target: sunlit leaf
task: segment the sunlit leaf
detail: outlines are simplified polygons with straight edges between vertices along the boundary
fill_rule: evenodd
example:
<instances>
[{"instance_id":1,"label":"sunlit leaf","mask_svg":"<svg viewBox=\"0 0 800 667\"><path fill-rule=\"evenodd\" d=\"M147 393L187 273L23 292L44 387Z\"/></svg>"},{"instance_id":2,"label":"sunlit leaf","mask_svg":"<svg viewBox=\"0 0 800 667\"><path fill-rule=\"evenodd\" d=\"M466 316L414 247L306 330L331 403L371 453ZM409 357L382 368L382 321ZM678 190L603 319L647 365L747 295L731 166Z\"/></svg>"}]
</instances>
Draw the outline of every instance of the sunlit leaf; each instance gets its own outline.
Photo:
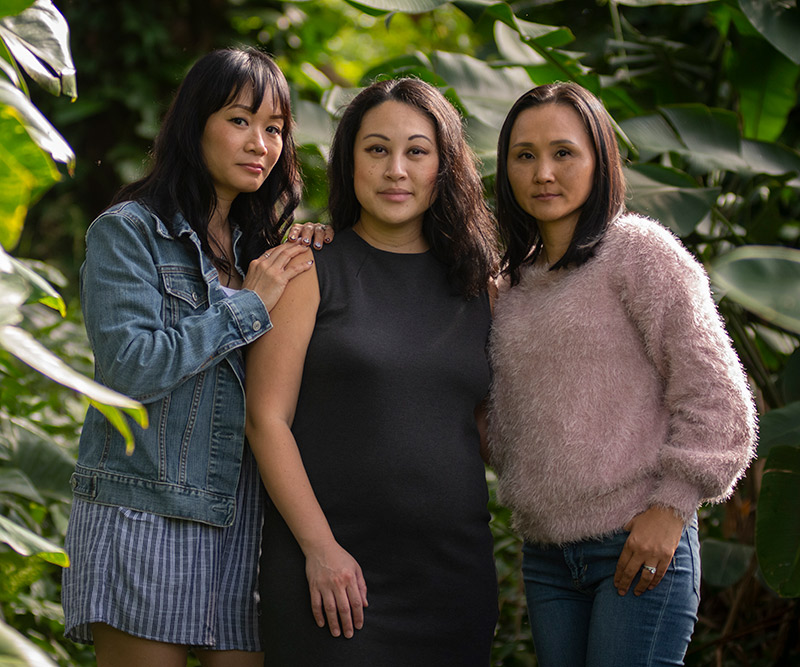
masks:
<instances>
[{"instance_id":1,"label":"sunlit leaf","mask_svg":"<svg viewBox=\"0 0 800 667\"><path fill-rule=\"evenodd\" d=\"M85 395L118 427L123 426L120 430L126 441L126 446L130 449L133 445L131 432L117 408L121 409L143 427L147 427L147 414L145 408L137 402L95 382L75 371L37 342L26 332L14 326L2 326L0 330L0 345L33 368L57 382L73 389Z\"/></svg>"},{"instance_id":2,"label":"sunlit leaf","mask_svg":"<svg viewBox=\"0 0 800 667\"><path fill-rule=\"evenodd\" d=\"M756 517L756 547L760 566L765 579L772 589L786 597L800 597L800 512L796 511L800 504L800 447L781 447L772 449L765 464Z\"/></svg>"},{"instance_id":3,"label":"sunlit leaf","mask_svg":"<svg viewBox=\"0 0 800 667\"><path fill-rule=\"evenodd\" d=\"M35 0L0 0L0 17L3 17L17 14L31 6Z\"/></svg>"},{"instance_id":4,"label":"sunlit leaf","mask_svg":"<svg viewBox=\"0 0 800 667\"><path fill-rule=\"evenodd\" d=\"M65 140L41 113L21 91L6 81L0 80L0 105L7 105L14 108L18 112L27 131L38 146L51 155L54 160L68 165L70 169L74 166L74 153Z\"/></svg>"},{"instance_id":5,"label":"sunlit leaf","mask_svg":"<svg viewBox=\"0 0 800 667\"><path fill-rule=\"evenodd\" d=\"M382 13L395 11L415 14L430 11L448 3L448 0L363 0L355 1L347 0L348 4L363 10L372 9Z\"/></svg>"},{"instance_id":6,"label":"sunlit leaf","mask_svg":"<svg viewBox=\"0 0 800 667\"><path fill-rule=\"evenodd\" d=\"M0 35L23 69L43 88L54 95L64 94L74 99L77 95L75 67L71 57L69 46L69 27L63 16L49 0L37 0L34 4L17 15L0 19Z\"/></svg>"},{"instance_id":7,"label":"sunlit leaf","mask_svg":"<svg viewBox=\"0 0 800 667\"><path fill-rule=\"evenodd\" d=\"M628 208L658 220L680 236L686 236L694 231L697 224L710 212L719 191L717 188L700 188L692 179L682 172L653 164L636 164L625 170L629 197Z\"/></svg>"},{"instance_id":8,"label":"sunlit leaf","mask_svg":"<svg viewBox=\"0 0 800 667\"><path fill-rule=\"evenodd\" d=\"M7 259L11 262L14 272L28 282L31 288L30 294L26 302L31 303L41 303L56 310L63 318L66 314L66 307L63 299L53 286L42 277L23 262L9 255Z\"/></svg>"},{"instance_id":9,"label":"sunlit leaf","mask_svg":"<svg viewBox=\"0 0 800 667\"><path fill-rule=\"evenodd\" d=\"M758 454L759 458L766 458L773 446L787 446L800 447L800 402L793 402L783 407L770 410L759 418L759 433Z\"/></svg>"},{"instance_id":10,"label":"sunlit leaf","mask_svg":"<svg viewBox=\"0 0 800 667\"><path fill-rule=\"evenodd\" d=\"M6 544L19 554L26 556L37 555L48 562L64 567L69 567L69 559L65 551L57 545L5 517L0 514L0 541Z\"/></svg>"},{"instance_id":11,"label":"sunlit leaf","mask_svg":"<svg viewBox=\"0 0 800 667\"><path fill-rule=\"evenodd\" d=\"M782 0L739 0L738 5L752 24L771 44L796 64L800 64L800 14L796 2L789 3Z\"/></svg>"},{"instance_id":12,"label":"sunlit leaf","mask_svg":"<svg viewBox=\"0 0 800 667\"><path fill-rule=\"evenodd\" d=\"M28 477L18 469L8 468L4 467L0 469L0 494L14 494L35 502L42 504L45 502L41 495Z\"/></svg>"},{"instance_id":13,"label":"sunlit leaf","mask_svg":"<svg viewBox=\"0 0 800 667\"><path fill-rule=\"evenodd\" d=\"M754 547L746 544L724 541L706 537L701 544L702 577L704 582L713 586L724 588L731 586L741 579L748 569L754 553Z\"/></svg>"},{"instance_id":14,"label":"sunlit leaf","mask_svg":"<svg viewBox=\"0 0 800 667\"><path fill-rule=\"evenodd\" d=\"M800 250L774 246L745 246L736 249L718 258L711 267L711 276L714 282L721 286L728 297L765 319L788 330L800 333Z\"/></svg>"},{"instance_id":15,"label":"sunlit leaf","mask_svg":"<svg viewBox=\"0 0 800 667\"><path fill-rule=\"evenodd\" d=\"M777 140L786 125L788 116L796 103L796 84L800 67L778 52L762 39L741 37L743 41L740 48L731 53L731 64L728 69L731 83L737 91L739 112L743 121L743 136L750 138L771 141Z\"/></svg>"},{"instance_id":16,"label":"sunlit leaf","mask_svg":"<svg viewBox=\"0 0 800 667\"><path fill-rule=\"evenodd\" d=\"M53 661L33 643L0 619L0 664L4 667L57 667Z\"/></svg>"}]
</instances>

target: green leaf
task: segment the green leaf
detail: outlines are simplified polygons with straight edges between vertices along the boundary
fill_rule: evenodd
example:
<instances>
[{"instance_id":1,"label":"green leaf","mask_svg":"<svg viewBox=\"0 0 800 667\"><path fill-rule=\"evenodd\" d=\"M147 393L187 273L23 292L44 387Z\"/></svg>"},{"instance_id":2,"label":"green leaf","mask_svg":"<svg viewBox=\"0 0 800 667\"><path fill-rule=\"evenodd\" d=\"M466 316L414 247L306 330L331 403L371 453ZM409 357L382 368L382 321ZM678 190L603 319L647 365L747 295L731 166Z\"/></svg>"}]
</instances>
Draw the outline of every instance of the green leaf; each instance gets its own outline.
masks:
<instances>
[{"instance_id":1,"label":"green leaf","mask_svg":"<svg viewBox=\"0 0 800 667\"><path fill-rule=\"evenodd\" d=\"M70 502L71 492L68 482L75 465L74 457L68 454L45 433L38 434L26 429L24 424L20 425L19 420L15 420L20 429L17 444L9 454L6 464L13 470L23 474L35 488L36 492L45 498Z\"/></svg>"},{"instance_id":2,"label":"green leaf","mask_svg":"<svg viewBox=\"0 0 800 667\"><path fill-rule=\"evenodd\" d=\"M766 174L778 176L789 174L793 174L796 180L800 173L800 154L795 150L777 143L749 140L744 139L741 143L743 157L748 167L749 172L755 174ZM800 181L796 181L795 187L800 187Z\"/></svg>"},{"instance_id":3,"label":"green leaf","mask_svg":"<svg viewBox=\"0 0 800 667\"><path fill-rule=\"evenodd\" d=\"M8 625L0 619L0 664L4 667L57 667L55 663L33 643Z\"/></svg>"},{"instance_id":4,"label":"green leaf","mask_svg":"<svg viewBox=\"0 0 800 667\"><path fill-rule=\"evenodd\" d=\"M15 469L0 468L0 494L14 494L43 505L45 502L41 495L33 485L28 477L19 470Z\"/></svg>"},{"instance_id":5,"label":"green leaf","mask_svg":"<svg viewBox=\"0 0 800 667\"><path fill-rule=\"evenodd\" d=\"M21 91L6 81L0 80L0 105L6 105L12 107L19 113L26 130L33 140L40 148L49 153L53 160L66 164L71 170L74 165L75 156L71 148L59 133Z\"/></svg>"},{"instance_id":6,"label":"green leaf","mask_svg":"<svg viewBox=\"0 0 800 667\"><path fill-rule=\"evenodd\" d=\"M659 109L675 129L679 137L687 148L685 156L703 173L713 170L746 171L747 166L742 158L737 116L732 112L726 110L710 108L700 104L687 104L663 107Z\"/></svg>"},{"instance_id":7,"label":"green leaf","mask_svg":"<svg viewBox=\"0 0 800 667\"><path fill-rule=\"evenodd\" d=\"M0 35L13 55L28 75L47 91L55 95L65 94L73 98L77 97L76 74L69 47L69 27L63 16L49 0L37 0L32 6L13 17L7 17L0 20Z\"/></svg>"},{"instance_id":8,"label":"green leaf","mask_svg":"<svg viewBox=\"0 0 800 667\"><path fill-rule=\"evenodd\" d=\"M761 459L765 459L774 446L785 446L800 447L800 402L793 402L781 408L770 410L759 419L759 432L758 455Z\"/></svg>"},{"instance_id":9,"label":"green leaf","mask_svg":"<svg viewBox=\"0 0 800 667\"><path fill-rule=\"evenodd\" d=\"M800 597L800 512L796 511L800 504L800 447L782 447L772 449L765 464L756 517L756 548L762 573L770 587L784 597Z\"/></svg>"},{"instance_id":10,"label":"green leaf","mask_svg":"<svg viewBox=\"0 0 800 667\"><path fill-rule=\"evenodd\" d=\"M653 114L644 116L639 116L620 121L620 126L639 152L639 159L643 162L648 162L654 157L663 153L686 151L686 147L666 120L660 115Z\"/></svg>"},{"instance_id":11,"label":"green leaf","mask_svg":"<svg viewBox=\"0 0 800 667\"><path fill-rule=\"evenodd\" d=\"M718 188L699 188L693 179L677 170L650 164L636 164L625 170L630 198L627 206L633 210L658 220L680 236L686 236L694 231L695 227L710 211L718 194Z\"/></svg>"},{"instance_id":12,"label":"green leaf","mask_svg":"<svg viewBox=\"0 0 800 667\"><path fill-rule=\"evenodd\" d=\"M323 107L316 103L300 99L293 104L293 109L297 122L297 129L295 133L295 138L298 145L317 145L326 157L333 136L334 124L332 117Z\"/></svg>"},{"instance_id":13,"label":"green leaf","mask_svg":"<svg viewBox=\"0 0 800 667\"><path fill-rule=\"evenodd\" d=\"M35 0L0 0L0 17L4 17L17 14L31 6Z\"/></svg>"},{"instance_id":14,"label":"green leaf","mask_svg":"<svg viewBox=\"0 0 800 667\"><path fill-rule=\"evenodd\" d=\"M770 322L795 333L800 333L800 250L774 246L745 246L736 249L718 258L711 267L711 277L726 293L728 297Z\"/></svg>"},{"instance_id":15,"label":"green leaf","mask_svg":"<svg viewBox=\"0 0 800 667\"><path fill-rule=\"evenodd\" d=\"M109 417L125 438L127 451L131 451L133 446L132 434L117 407L130 416L143 428L147 428L147 414L145 408L139 403L91 380L73 370L31 337L27 332L12 326L0 326L0 346L6 349L22 361L53 380L86 395L95 406L105 415Z\"/></svg>"},{"instance_id":16,"label":"green leaf","mask_svg":"<svg viewBox=\"0 0 800 667\"><path fill-rule=\"evenodd\" d=\"M738 49L732 51L729 73L731 83L737 91L739 111L743 121L743 136L768 141L774 141L780 136L786 125L789 114L796 102L795 86L800 68L760 38L750 38L742 37L742 43Z\"/></svg>"},{"instance_id":17,"label":"green leaf","mask_svg":"<svg viewBox=\"0 0 800 667\"><path fill-rule=\"evenodd\" d=\"M434 72L452 86L460 101L471 115L475 116L487 125L500 127L511 105L517 97L531 88L533 84L525 69L520 67L493 68L481 60L462 54L437 51L431 57Z\"/></svg>"},{"instance_id":18,"label":"green leaf","mask_svg":"<svg viewBox=\"0 0 800 667\"><path fill-rule=\"evenodd\" d=\"M719 540L712 538L705 538L701 545L701 557L702 577L704 582L720 588L727 588L739 581L748 569L754 553L754 547L750 545Z\"/></svg>"},{"instance_id":19,"label":"green leaf","mask_svg":"<svg viewBox=\"0 0 800 667\"><path fill-rule=\"evenodd\" d=\"M22 277L13 272L9 256L4 253L0 253L0 326L17 324L21 319L20 307L27 299L30 292L30 285L24 281Z\"/></svg>"},{"instance_id":20,"label":"green leaf","mask_svg":"<svg viewBox=\"0 0 800 667\"><path fill-rule=\"evenodd\" d=\"M687 5L706 4L715 0L614 0L616 4L633 7L647 7L659 5Z\"/></svg>"},{"instance_id":21,"label":"green leaf","mask_svg":"<svg viewBox=\"0 0 800 667\"><path fill-rule=\"evenodd\" d=\"M796 64L800 64L800 14L796 2L788 3L781 0L739 0L739 6L750 22L774 47L780 51Z\"/></svg>"},{"instance_id":22,"label":"green leaf","mask_svg":"<svg viewBox=\"0 0 800 667\"><path fill-rule=\"evenodd\" d=\"M781 373L781 384L784 400L788 403L800 401L800 347L793 351L788 360ZM800 444L800 414L798 414L798 442L795 444Z\"/></svg>"},{"instance_id":23,"label":"green leaf","mask_svg":"<svg viewBox=\"0 0 800 667\"><path fill-rule=\"evenodd\" d=\"M368 13L374 14L366 10L375 10L380 13L397 12L416 14L430 11L448 3L448 0L359 0L358 2L347 0L348 4Z\"/></svg>"},{"instance_id":24,"label":"green leaf","mask_svg":"<svg viewBox=\"0 0 800 667\"><path fill-rule=\"evenodd\" d=\"M23 262L11 256L7 256L13 268L14 272L26 280L32 289L29 296L26 300L27 303L41 303L57 311L62 317L66 317L66 307L62 297L60 295L50 283L29 267ZM1 248L0 253L5 253Z\"/></svg>"},{"instance_id":25,"label":"green leaf","mask_svg":"<svg viewBox=\"0 0 800 667\"><path fill-rule=\"evenodd\" d=\"M5 517L0 515L0 542L5 543L15 551L24 556L37 555L48 562L64 567L69 567L69 558L65 551L57 545L48 540L17 524Z\"/></svg>"}]
</instances>

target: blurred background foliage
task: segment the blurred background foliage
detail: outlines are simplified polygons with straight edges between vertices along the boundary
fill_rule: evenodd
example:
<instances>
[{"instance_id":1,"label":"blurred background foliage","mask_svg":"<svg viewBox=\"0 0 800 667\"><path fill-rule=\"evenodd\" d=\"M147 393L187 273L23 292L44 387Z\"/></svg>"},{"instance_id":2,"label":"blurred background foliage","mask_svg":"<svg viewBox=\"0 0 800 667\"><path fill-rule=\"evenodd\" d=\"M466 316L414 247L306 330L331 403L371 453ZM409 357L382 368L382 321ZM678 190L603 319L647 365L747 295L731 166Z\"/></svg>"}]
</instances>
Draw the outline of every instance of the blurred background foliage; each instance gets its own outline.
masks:
<instances>
[{"instance_id":1,"label":"blurred background foliage","mask_svg":"<svg viewBox=\"0 0 800 667\"><path fill-rule=\"evenodd\" d=\"M315 1L223 0L59 0L54 3L69 25L78 96L70 85L69 62L49 66L49 73L64 67L56 91L46 76L29 87L5 65L0 74L0 173L14 175L20 160L39 175L20 198L4 176L0 194L0 239L10 255L0 254L0 460L0 661L24 660L31 664L92 665L91 651L63 640L59 602L59 555L52 547L18 548L9 525L61 545L69 506L68 482L86 399L22 365L2 334L7 323L29 333L77 371L90 375L92 360L80 319L76 283L86 228L120 186L141 174L159 121L182 76L198 56L215 47L254 43L273 54L289 79L294 98L306 189L300 219L325 219L324 163L337 112L357 88L379 76L414 75L438 85L463 113L471 142L481 159L488 198L492 196L496 133L516 96L536 84L572 78L599 94L614 117L627 166L630 208L654 216L673 229L709 269L727 326L751 379L761 416L759 458L729 504L701 509L703 581L700 617L687 659L688 665L794 665L800 663L800 306L800 110L800 14L794 0L532 0L519 2L410 0ZM508 512L492 501L501 610L493 660L499 666L535 665L519 576L520 542L508 527ZM74 155L40 143L41 157L10 123L31 127L9 85L23 92L63 136ZM0 0L0 17L53 5L47 0ZM15 61L9 52L9 23L1 19L0 65ZM59 291L33 286L21 267L35 270Z\"/></svg>"}]
</instances>

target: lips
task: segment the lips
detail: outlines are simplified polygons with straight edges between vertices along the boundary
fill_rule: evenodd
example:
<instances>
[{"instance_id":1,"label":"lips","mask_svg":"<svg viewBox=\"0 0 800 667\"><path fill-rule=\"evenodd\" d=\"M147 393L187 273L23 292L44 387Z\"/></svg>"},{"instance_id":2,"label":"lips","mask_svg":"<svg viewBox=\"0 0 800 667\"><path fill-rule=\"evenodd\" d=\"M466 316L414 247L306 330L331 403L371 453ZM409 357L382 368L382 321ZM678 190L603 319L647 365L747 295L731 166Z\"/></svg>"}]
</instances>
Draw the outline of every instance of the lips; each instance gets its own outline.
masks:
<instances>
[{"instance_id":1,"label":"lips","mask_svg":"<svg viewBox=\"0 0 800 667\"><path fill-rule=\"evenodd\" d=\"M406 190L402 189L397 189L393 188L377 192L380 196L391 201L404 201L412 196L412 193Z\"/></svg>"},{"instance_id":2,"label":"lips","mask_svg":"<svg viewBox=\"0 0 800 667\"><path fill-rule=\"evenodd\" d=\"M264 166L258 163L243 163L239 165L251 172L255 174L261 174L264 170Z\"/></svg>"}]
</instances>

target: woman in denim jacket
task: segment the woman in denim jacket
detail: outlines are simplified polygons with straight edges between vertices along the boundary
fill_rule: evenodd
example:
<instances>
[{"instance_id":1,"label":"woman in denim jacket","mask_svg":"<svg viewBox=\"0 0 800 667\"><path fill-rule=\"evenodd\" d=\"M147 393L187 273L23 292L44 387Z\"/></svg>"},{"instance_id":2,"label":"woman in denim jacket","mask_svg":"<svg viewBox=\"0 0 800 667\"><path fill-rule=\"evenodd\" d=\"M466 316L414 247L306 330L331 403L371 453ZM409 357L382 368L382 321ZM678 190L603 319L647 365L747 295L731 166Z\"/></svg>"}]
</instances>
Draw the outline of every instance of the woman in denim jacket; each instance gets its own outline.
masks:
<instances>
[{"instance_id":1,"label":"woman in denim jacket","mask_svg":"<svg viewBox=\"0 0 800 667\"><path fill-rule=\"evenodd\" d=\"M82 306L99 382L146 404L150 428L133 427L136 448L128 455L122 437L97 409L90 406L81 437L78 462L71 481L75 500L65 543L72 565L65 572L62 597L68 638L95 643L99 665L185 665L188 648L193 647L204 665L256 665L262 662L258 637L256 580L263 499L257 471L244 438L245 422L243 348L272 328L268 314L291 279L311 266L308 250L301 245L278 246L280 228L292 219L300 191L287 82L271 58L254 49L216 51L199 60L181 84L155 144L153 168L149 175L121 190L112 205L90 225L81 280Z\"/></svg>"}]
</instances>

